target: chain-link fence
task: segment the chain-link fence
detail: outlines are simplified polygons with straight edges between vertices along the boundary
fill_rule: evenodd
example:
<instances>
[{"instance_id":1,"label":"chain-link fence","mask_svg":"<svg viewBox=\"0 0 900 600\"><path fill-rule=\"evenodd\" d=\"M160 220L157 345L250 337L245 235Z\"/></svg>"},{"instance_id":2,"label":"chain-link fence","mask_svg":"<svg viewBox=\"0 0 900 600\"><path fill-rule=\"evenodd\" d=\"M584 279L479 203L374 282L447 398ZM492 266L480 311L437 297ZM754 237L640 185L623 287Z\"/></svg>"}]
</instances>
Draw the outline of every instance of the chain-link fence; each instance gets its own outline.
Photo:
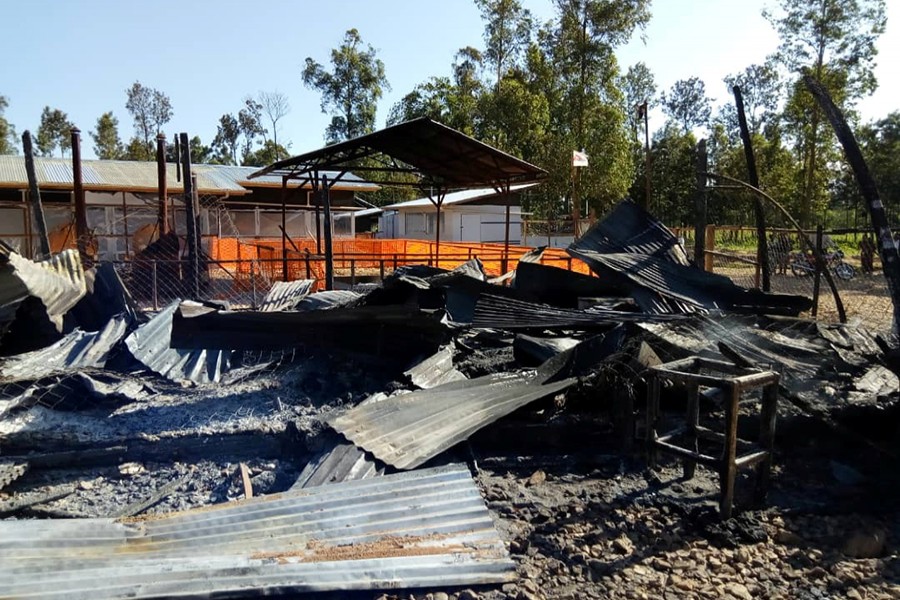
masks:
<instances>
[{"instance_id":1,"label":"chain-link fence","mask_svg":"<svg viewBox=\"0 0 900 600\"><path fill-rule=\"evenodd\" d=\"M883 276L877 252L866 240L869 232L862 230L823 231L820 243L824 264L818 269L812 247L817 244L816 230L802 233L809 243L805 242L798 231L778 226L767 229L767 246L770 276L770 291L814 298L814 309L809 316L828 322L838 322L840 318L839 301L846 321L859 323L874 331L889 331L892 324L892 304L886 280ZM740 286L762 289L763 277L757 261L757 233L755 227L711 226L707 228L705 239L706 251L704 265L707 270L727 276ZM675 233L682 239L690 257L694 258L694 229L676 229ZM826 269L834 286L833 291L825 273Z\"/></svg>"}]
</instances>

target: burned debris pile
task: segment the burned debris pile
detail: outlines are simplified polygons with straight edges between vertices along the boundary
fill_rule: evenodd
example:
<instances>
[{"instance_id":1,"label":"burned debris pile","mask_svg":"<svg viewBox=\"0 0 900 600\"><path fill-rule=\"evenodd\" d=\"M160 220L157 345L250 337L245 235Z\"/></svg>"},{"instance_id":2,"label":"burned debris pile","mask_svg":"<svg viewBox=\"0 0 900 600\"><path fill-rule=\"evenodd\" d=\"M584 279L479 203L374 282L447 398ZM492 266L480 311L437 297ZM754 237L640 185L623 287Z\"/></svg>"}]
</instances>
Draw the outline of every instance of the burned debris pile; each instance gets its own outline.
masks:
<instances>
[{"instance_id":1,"label":"burned debris pile","mask_svg":"<svg viewBox=\"0 0 900 600\"><path fill-rule=\"evenodd\" d=\"M801 317L810 306L808 298L751 291L693 266L669 229L627 201L568 249L591 268L594 277L540 264L538 250L500 278L491 280L476 258L451 271L424 266L402 266L376 287L314 293L315 281L276 283L258 310L231 310L221 303L177 300L157 311L141 311L111 265L85 269L73 251L36 263L0 247L0 587L2 597L196 597L361 590L456 590L455 597L516 598L610 596L623 574L670 551L653 520L682 518L711 552L722 536L764 545L769 535L746 524L808 509L812 502L802 482L832 476L852 483L828 497L856 505L864 482L878 480L896 495L896 466L900 383L883 340L859 326L826 324ZM760 464L769 512L747 499L742 476L726 478L693 465L716 462L732 436L737 454ZM653 449L676 449L688 479L665 485L674 464ZM739 383L717 383L707 365L738 373ZM742 445L763 430L766 457ZM806 453L804 438L832 441ZM716 515L730 512L733 494L737 517L722 522ZM678 589L684 573L664 577ZM660 471L646 471L645 450ZM632 535L640 522L653 536ZM701 365L687 376L676 366ZM764 394L745 382L769 385ZM882 543L876 555L897 551Z\"/></svg>"}]
</instances>

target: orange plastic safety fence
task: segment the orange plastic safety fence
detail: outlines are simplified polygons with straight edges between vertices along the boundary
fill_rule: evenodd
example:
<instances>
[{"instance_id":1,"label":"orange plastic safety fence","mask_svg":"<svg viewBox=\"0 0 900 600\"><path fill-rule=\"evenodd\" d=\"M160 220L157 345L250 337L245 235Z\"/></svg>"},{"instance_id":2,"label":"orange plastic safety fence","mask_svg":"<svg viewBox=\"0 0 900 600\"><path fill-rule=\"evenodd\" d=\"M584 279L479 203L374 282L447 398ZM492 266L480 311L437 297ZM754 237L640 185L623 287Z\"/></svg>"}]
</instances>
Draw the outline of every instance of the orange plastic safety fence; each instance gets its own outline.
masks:
<instances>
[{"instance_id":1,"label":"orange plastic safety fence","mask_svg":"<svg viewBox=\"0 0 900 600\"><path fill-rule=\"evenodd\" d=\"M399 266L413 264L426 264L446 269L453 269L475 257L480 259L489 277L501 275L504 269L512 270L522 255L532 248L511 245L507 255L502 244L489 244L473 242L443 242L439 244L425 240L354 238L333 240L334 271L337 277L365 276L391 272ZM272 280L282 279L282 265L281 238L245 240L233 238L212 238L211 255L222 266L234 272L236 276L249 278L251 273L258 273ZM322 288L325 276L324 260L318 255L315 239L292 239L286 254L289 280L311 278L317 281L317 288ZM541 263L547 265L587 274L591 272L586 264L568 255L563 249L549 248L543 252Z\"/></svg>"}]
</instances>

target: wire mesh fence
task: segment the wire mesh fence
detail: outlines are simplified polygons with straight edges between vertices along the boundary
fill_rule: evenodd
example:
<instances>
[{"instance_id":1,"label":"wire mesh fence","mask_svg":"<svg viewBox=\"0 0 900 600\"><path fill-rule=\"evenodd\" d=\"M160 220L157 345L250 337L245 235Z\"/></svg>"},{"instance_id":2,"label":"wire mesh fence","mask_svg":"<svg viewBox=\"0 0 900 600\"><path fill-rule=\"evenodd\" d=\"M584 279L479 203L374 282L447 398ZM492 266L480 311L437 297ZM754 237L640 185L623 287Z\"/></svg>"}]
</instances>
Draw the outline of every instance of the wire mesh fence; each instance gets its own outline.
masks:
<instances>
[{"instance_id":1,"label":"wire mesh fence","mask_svg":"<svg viewBox=\"0 0 900 600\"><path fill-rule=\"evenodd\" d=\"M886 280L883 276L878 255L864 242L867 232L862 230L847 230L824 232L821 244L822 266L818 269L811 245L816 245L816 231L803 232L809 244L795 230L778 227L768 229L767 247L771 292L806 296L814 299L814 309L808 316L827 322L840 322L842 308L846 322L859 323L874 331L888 332L892 325L892 303ZM708 226L705 237L706 249L703 263L707 270L727 276L740 286L751 288L763 288L763 278L757 257L757 236L755 228ZM693 229L677 229L676 234L682 238L689 256L693 259L695 238ZM827 271L834 286L833 290L824 272Z\"/></svg>"}]
</instances>

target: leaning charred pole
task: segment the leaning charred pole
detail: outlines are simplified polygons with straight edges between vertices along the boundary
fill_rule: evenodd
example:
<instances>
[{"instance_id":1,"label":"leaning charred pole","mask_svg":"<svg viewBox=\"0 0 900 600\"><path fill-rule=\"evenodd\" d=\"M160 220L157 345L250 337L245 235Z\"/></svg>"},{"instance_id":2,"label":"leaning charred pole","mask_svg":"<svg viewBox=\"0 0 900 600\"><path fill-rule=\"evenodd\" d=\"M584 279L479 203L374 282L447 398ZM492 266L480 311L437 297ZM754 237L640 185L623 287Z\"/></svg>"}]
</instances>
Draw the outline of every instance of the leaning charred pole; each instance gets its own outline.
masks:
<instances>
[{"instance_id":1,"label":"leaning charred pole","mask_svg":"<svg viewBox=\"0 0 900 600\"><path fill-rule=\"evenodd\" d=\"M746 118L741 90L736 84L733 88L740 130L748 171L748 181L754 188L760 188L758 173L752 145L752 140ZM762 274L762 289L767 292L771 290L771 285L766 234L765 214L762 202L759 198L754 196L753 199L757 233L757 264Z\"/></svg>"},{"instance_id":2,"label":"leaning charred pole","mask_svg":"<svg viewBox=\"0 0 900 600\"><path fill-rule=\"evenodd\" d=\"M878 249L893 304L893 326L896 333L900 333L900 252L892 238L891 231L877 188L853 134L842 113L833 102L827 91L819 82L809 75L804 75L804 83L816 100L829 120L843 148L848 162L853 170L865 202L878 243Z\"/></svg>"},{"instance_id":3,"label":"leaning charred pole","mask_svg":"<svg viewBox=\"0 0 900 600\"><path fill-rule=\"evenodd\" d=\"M80 129L72 128L70 132L71 137L74 197L75 223L77 247L82 261L86 263L89 259L88 252L88 229L87 225L85 195L83 184L80 139Z\"/></svg>"},{"instance_id":4,"label":"leaning charred pole","mask_svg":"<svg viewBox=\"0 0 900 600\"><path fill-rule=\"evenodd\" d=\"M168 213L167 186L166 149L166 136L160 132L157 137L157 165L158 187L158 232L159 236L165 235L169 232Z\"/></svg>"},{"instance_id":5,"label":"leaning charred pole","mask_svg":"<svg viewBox=\"0 0 900 600\"><path fill-rule=\"evenodd\" d=\"M41 258L49 258L51 250L46 222L42 206L40 192L35 170L32 140L30 131L26 130L22 135L23 147L26 169L29 185L29 200L32 210L32 220L34 229L37 231L40 246Z\"/></svg>"},{"instance_id":6,"label":"leaning charred pole","mask_svg":"<svg viewBox=\"0 0 900 600\"><path fill-rule=\"evenodd\" d=\"M183 200L186 212L186 232L188 251L188 266L185 279L188 292L192 294L194 299L199 299L200 293L199 242L196 227L197 222L193 198L194 193L191 172L191 156L187 133L179 133L180 140L183 175Z\"/></svg>"}]
</instances>

